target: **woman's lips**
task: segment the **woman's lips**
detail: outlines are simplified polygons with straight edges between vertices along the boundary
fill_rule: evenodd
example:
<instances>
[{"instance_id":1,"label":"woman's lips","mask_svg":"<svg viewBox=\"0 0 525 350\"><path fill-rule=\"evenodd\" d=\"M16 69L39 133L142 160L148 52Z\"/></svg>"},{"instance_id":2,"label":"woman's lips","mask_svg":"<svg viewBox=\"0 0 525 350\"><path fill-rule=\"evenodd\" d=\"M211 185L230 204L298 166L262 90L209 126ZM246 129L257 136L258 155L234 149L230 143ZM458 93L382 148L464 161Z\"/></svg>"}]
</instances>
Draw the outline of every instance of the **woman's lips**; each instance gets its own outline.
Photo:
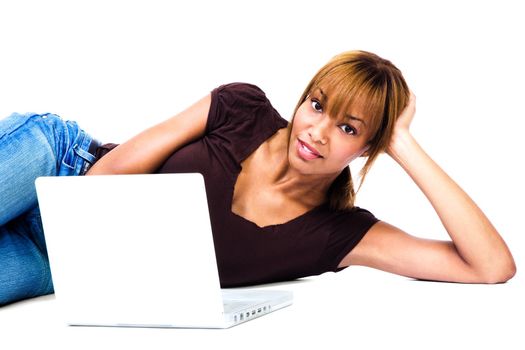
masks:
<instances>
[{"instance_id":1,"label":"woman's lips","mask_svg":"<svg viewBox=\"0 0 525 350\"><path fill-rule=\"evenodd\" d=\"M299 139L296 140L298 140L297 145L297 151L300 157L306 160L311 160L319 158L323 158L322 157L316 149L305 142L304 142Z\"/></svg>"}]
</instances>

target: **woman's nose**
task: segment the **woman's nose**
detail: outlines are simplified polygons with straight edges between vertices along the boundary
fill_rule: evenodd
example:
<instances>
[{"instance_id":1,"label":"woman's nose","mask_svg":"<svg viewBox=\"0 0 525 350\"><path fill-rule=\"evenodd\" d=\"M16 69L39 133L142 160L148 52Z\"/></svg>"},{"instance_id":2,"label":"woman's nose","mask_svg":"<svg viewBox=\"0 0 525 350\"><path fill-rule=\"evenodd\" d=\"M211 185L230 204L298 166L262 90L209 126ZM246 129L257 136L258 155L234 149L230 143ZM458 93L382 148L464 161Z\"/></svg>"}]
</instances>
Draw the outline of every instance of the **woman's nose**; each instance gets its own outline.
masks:
<instances>
[{"instance_id":1,"label":"woman's nose","mask_svg":"<svg viewBox=\"0 0 525 350\"><path fill-rule=\"evenodd\" d=\"M329 118L325 116L322 118L310 127L309 134L313 142L322 144L323 145L327 143L328 139L328 133L330 122Z\"/></svg>"}]
</instances>

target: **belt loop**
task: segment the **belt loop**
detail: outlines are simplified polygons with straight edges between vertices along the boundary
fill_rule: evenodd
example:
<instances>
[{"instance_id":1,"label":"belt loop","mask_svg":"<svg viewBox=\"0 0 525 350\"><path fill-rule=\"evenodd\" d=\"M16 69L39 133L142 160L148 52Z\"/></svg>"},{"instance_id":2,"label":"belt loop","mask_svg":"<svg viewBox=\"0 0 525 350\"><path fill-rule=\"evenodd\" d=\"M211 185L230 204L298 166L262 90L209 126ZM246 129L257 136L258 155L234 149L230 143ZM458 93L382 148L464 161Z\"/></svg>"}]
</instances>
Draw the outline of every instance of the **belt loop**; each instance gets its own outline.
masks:
<instances>
[{"instance_id":1,"label":"belt loop","mask_svg":"<svg viewBox=\"0 0 525 350\"><path fill-rule=\"evenodd\" d=\"M90 138L86 133L82 145L86 139L91 140L86 152L86 150L78 145L74 147L76 153L85 161L82 169L80 175L84 175L89 169L96 160L96 152L101 143L95 139Z\"/></svg>"}]
</instances>

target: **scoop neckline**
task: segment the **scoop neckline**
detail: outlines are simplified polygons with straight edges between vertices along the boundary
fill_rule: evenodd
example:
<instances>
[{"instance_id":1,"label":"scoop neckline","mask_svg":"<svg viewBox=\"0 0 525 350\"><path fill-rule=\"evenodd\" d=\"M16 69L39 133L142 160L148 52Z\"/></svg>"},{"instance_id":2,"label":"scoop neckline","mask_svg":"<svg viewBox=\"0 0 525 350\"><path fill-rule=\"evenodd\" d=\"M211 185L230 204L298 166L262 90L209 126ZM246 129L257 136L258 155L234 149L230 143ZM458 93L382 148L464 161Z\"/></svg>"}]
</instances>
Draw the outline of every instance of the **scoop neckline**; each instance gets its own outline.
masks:
<instances>
[{"instance_id":1,"label":"scoop neckline","mask_svg":"<svg viewBox=\"0 0 525 350\"><path fill-rule=\"evenodd\" d=\"M281 223L272 224L263 226L260 226L254 222L232 211L233 198L233 194L234 188L233 186L230 192L231 192L229 203L229 211L232 216L237 218L260 230L275 230L281 227L294 224L296 222L301 220L319 210L326 204L323 203L285 222ZM235 180L239 176L235 176ZM232 184L235 185L236 181Z\"/></svg>"}]
</instances>

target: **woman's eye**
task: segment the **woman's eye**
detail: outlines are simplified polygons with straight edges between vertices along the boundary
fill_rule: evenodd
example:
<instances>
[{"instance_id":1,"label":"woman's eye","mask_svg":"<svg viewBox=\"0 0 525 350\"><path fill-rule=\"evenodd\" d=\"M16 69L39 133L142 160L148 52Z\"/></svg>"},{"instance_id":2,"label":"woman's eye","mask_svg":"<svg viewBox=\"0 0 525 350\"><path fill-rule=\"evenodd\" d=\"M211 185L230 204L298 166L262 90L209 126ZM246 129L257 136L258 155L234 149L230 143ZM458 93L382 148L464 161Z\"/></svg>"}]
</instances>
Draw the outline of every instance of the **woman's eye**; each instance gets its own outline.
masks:
<instances>
[{"instance_id":1,"label":"woman's eye","mask_svg":"<svg viewBox=\"0 0 525 350\"><path fill-rule=\"evenodd\" d=\"M351 126L347 124L342 124L344 125L340 125L341 130L345 133L349 135L356 135L357 133L356 129Z\"/></svg>"},{"instance_id":2,"label":"woman's eye","mask_svg":"<svg viewBox=\"0 0 525 350\"><path fill-rule=\"evenodd\" d=\"M322 112L322 106L319 101L318 101L314 99L311 100L311 105L314 110L318 112Z\"/></svg>"}]
</instances>

